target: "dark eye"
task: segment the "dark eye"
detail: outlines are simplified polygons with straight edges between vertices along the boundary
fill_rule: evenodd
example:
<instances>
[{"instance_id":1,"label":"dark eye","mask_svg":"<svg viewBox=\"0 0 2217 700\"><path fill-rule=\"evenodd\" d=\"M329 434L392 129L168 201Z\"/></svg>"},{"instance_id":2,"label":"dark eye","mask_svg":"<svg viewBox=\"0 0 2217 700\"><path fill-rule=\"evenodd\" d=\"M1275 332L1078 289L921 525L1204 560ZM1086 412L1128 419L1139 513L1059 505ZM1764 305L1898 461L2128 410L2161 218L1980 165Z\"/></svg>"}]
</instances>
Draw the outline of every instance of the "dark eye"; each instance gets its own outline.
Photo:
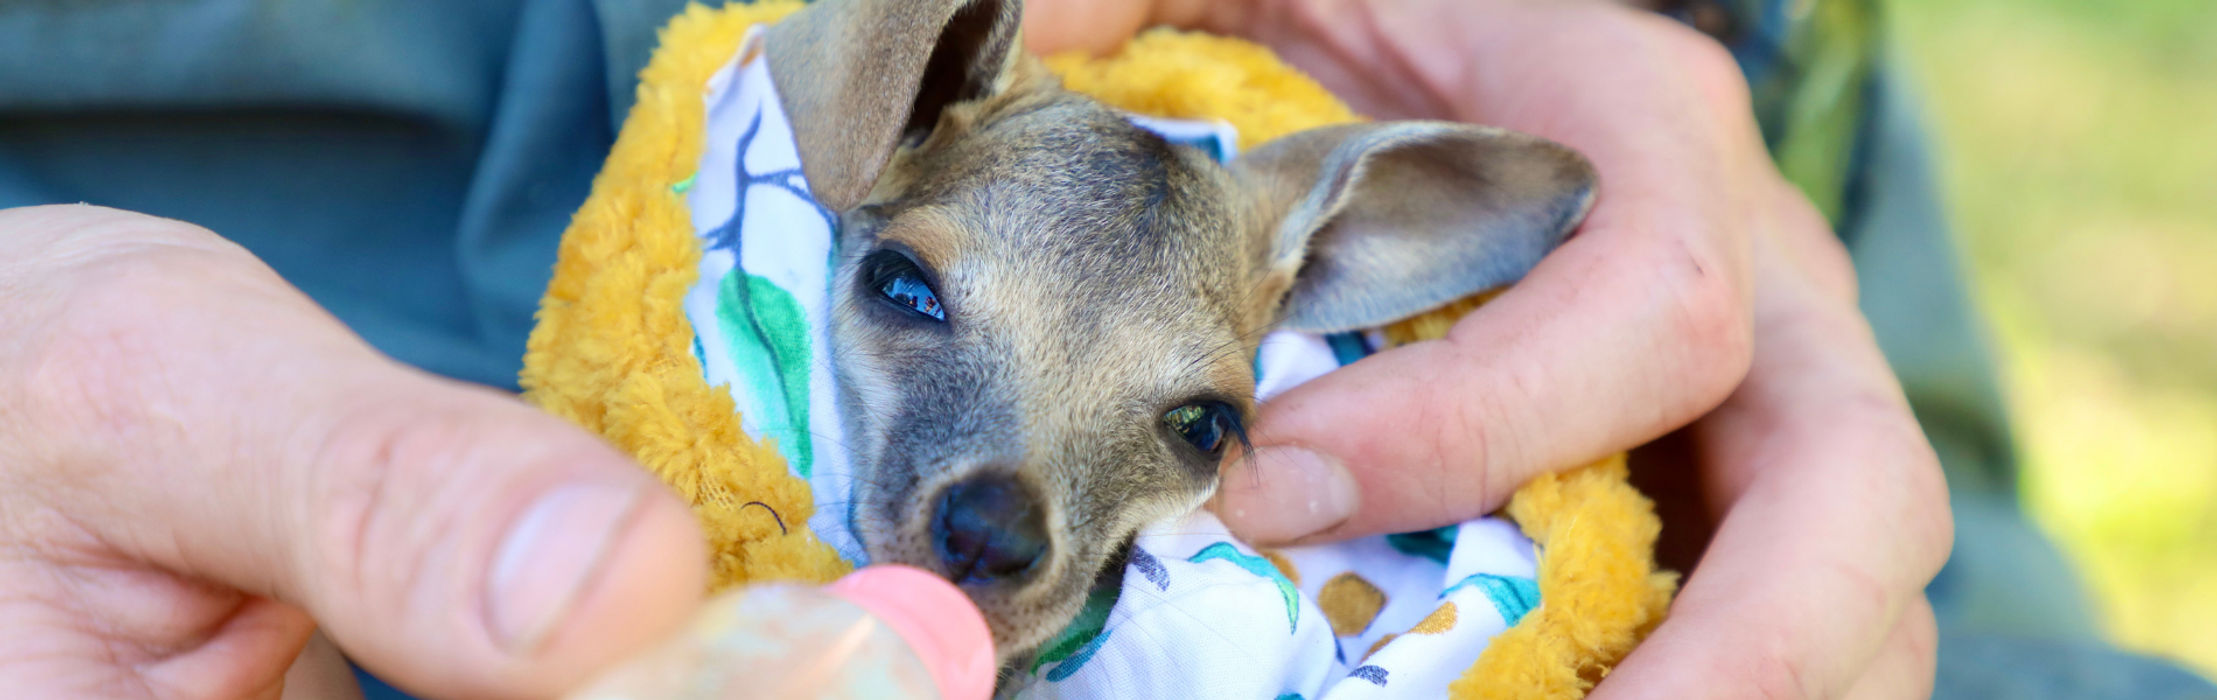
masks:
<instances>
[{"instance_id":1,"label":"dark eye","mask_svg":"<svg viewBox=\"0 0 2217 700\"><path fill-rule=\"evenodd\" d=\"M1239 433L1240 427L1238 415L1227 405L1216 402L1205 402L1185 405L1168 411L1163 417L1164 424L1195 448L1212 457L1220 456L1226 439Z\"/></svg>"},{"instance_id":2,"label":"dark eye","mask_svg":"<svg viewBox=\"0 0 2217 700\"><path fill-rule=\"evenodd\" d=\"M873 290L898 307L918 315L942 322L946 320L945 312L935 292L926 281L920 268L907 256L892 250L881 250L871 254L862 263L863 281L868 289Z\"/></svg>"}]
</instances>

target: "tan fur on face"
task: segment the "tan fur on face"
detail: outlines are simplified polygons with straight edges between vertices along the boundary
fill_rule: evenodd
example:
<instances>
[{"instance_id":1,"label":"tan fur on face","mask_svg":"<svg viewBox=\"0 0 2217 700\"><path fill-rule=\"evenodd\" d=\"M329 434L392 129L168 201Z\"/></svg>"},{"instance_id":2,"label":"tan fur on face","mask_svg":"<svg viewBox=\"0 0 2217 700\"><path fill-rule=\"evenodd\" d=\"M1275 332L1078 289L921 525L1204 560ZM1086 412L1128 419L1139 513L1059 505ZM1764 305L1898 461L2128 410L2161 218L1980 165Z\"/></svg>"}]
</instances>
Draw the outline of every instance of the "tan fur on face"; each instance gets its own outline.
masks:
<instances>
[{"instance_id":1,"label":"tan fur on face","mask_svg":"<svg viewBox=\"0 0 2217 700\"><path fill-rule=\"evenodd\" d=\"M1253 359L1261 333L1279 326L1324 333L1374 326L1517 279L1569 233L1592 200L1593 172L1574 152L1535 138L1467 125L1403 122L1322 128L1274 139L1225 167L1193 149L1172 146L1088 98L1069 93L1019 46L1017 0L823 0L774 28L766 47L812 191L842 216L832 318L834 368L858 485L851 517L873 561L912 564L948 575L932 540L933 511L951 484L980 474L1011 478L1040 502L1050 548L1029 571L963 585L990 621L1003 664L1020 659L1067 624L1139 526L1195 508L1215 487L1218 465L1163 425L1163 413L1198 401L1219 402L1253 415ZM942 304L944 323L902 310L860 280L860 263L877 251L895 251L918 262Z\"/></svg>"},{"instance_id":2,"label":"tan fur on face","mask_svg":"<svg viewBox=\"0 0 2217 700\"><path fill-rule=\"evenodd\" d=\"M839 374L864 477L857 517L872 558L939 569L930 539L931 505L947 485L982 472L1011 472L1044 498L1051 544L1045 560L1021 581L971 585L1009 658L1033 648L1065 625L1112 554L1144 523L1189 511L1212 491L1216 471L1162 425L1163 413L1196 400L1219 400L1251 412L1253 350L1270 302L1254 293L1266 255L1224 169L1197 152L1171 146L1095 103L1059 90L1028 59L1018 67L1009 92L949 109L925 141L897 152L863 209L873 218L849 226L836 295ZM931 271L949 320L944 327L899 327L855 279L854 261L887 246L904 249Z\"/></svg>"}]
</instances>

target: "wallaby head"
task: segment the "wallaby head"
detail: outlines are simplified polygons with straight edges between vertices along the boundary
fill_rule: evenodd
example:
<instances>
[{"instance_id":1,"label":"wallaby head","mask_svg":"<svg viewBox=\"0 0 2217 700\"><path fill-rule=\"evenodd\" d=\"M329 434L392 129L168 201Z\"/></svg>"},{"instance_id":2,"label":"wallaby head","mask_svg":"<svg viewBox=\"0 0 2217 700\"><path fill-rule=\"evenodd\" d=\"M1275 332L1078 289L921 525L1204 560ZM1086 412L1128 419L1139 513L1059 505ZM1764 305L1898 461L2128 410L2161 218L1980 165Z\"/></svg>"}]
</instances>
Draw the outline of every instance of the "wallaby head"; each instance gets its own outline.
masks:
<instances>
[{"instance_id":1,"label":"wallaby head","mask_svg":"<svg viewBox=\"0 0 2217 700\"><path fill-rule=\"evenodd\" d=\"M1193 148L1171 145L1093 100L1068 92L1019 46L1019 0L824 0L772 28L765 51L815 196L841 215L832 330L835 368L858 487L853 519L873 561L906 563L940 573L962 586L986 614L1004 663L1024 657L1066 625L1142 524L1191 510L1212 494L1223 457L1254 412L1254 357L1261 334L1276 327L1331 333L1379 325L1518 279L1577 224L1592 198L1593 172L1576 153L1540 139L1474 126L1423 121L1314 129L1271 142L1224 167Z\"/></svg>"}]
</instances>

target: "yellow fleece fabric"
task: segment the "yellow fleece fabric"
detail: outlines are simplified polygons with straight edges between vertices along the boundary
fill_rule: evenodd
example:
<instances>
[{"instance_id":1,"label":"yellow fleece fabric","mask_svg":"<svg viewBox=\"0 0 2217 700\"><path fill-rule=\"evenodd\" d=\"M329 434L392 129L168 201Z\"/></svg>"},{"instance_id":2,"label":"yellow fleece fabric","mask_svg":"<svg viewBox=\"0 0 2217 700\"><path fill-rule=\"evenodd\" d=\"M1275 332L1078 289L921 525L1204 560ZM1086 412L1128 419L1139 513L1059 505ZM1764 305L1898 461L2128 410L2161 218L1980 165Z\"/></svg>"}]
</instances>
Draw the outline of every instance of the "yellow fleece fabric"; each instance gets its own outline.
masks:
<instances>
[{"instance_id":1,"label":"yellow fleece fabric","mask_svg":"<svg viewBox=\"0 0 2217 700\"><path fill-rule=\"evenodd\" d=\"M602 435L667 482L693 505L708 539L713 589L760 580L829 581L846 573L850 566L805 526L814 508L808 483L791 474L773 446L746 436L728 392L708 385L691 348L695 337L680 303L696 279L700 253L680 184L692 179L704 148L706 82L731 58L751 25L774 22L804 5L787 0L709 10L694 4L661 30L661 44L640 76L636 103L586 201L563 236L554 274L528 343L521 383L527 400Z\"/></svg>"},{"instance_id":2,"label":"yellow fleece fabric","mask_svg":"<svg viewBox=\"0 0 2217 700\"><path fill-rule=\"evenodd\" d=\"M791 474L774 445L745 435L730 395L705 381L681 301L697 277L700 252L683 195L704 149L706 81L732 57L750 26L775 22L805 5L795 0L767 0L715 9L693 5L662 29L660 46L640 76L638 99L587 201L564 234L556 267L530 339L521 380L528 401L602 435L663 479L691 503L709 540L713 590L766 580L830 581L847 572L849 565L805 527L814 507L807 482ZM1673 574L1656 571L1651 554L1659 526L1648 501L1629 486L1622 454L1588 467L1538 479L1514 494L1507 511L1540 548L1541 606L1494 640L1450 692L1452 698L1579 698L1661 620L1676 584ZM1259 46L1231 38L1156 30L1141 34L1114 56L1057 55L1045 61L1070 88L1129 111L1187 119L1224 119L1237 128L1244 149L1298 130L1361 120L1333 95ZM1392 345L1438 339L1455 319L1484 301L1481 295L1387 328Z\"/></svg>"}]
</instances>

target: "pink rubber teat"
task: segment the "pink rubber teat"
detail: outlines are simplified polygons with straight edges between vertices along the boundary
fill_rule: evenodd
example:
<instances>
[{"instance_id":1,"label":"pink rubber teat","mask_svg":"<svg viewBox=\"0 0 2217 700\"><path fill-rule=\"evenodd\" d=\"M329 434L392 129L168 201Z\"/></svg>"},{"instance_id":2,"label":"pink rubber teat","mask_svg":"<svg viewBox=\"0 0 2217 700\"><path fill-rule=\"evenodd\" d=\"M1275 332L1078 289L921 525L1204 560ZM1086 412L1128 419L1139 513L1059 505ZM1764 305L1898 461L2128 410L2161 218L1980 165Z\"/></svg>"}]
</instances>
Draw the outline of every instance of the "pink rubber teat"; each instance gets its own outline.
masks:
<instances>
[{"instance_id":1,"label":"pink rubber teat","mask_svg":"<svg viewBox=\"0 0 2217 700\"><path fill-rule=\"evenodd\" d=\"M990 700L997 672L990 632L981 613L960 590L946 580L920 569L898 565L874 565L854 572L828 586L828 592L870 611L908 643L930 672L943 700Z\"/></svg>"}]
</instances>

